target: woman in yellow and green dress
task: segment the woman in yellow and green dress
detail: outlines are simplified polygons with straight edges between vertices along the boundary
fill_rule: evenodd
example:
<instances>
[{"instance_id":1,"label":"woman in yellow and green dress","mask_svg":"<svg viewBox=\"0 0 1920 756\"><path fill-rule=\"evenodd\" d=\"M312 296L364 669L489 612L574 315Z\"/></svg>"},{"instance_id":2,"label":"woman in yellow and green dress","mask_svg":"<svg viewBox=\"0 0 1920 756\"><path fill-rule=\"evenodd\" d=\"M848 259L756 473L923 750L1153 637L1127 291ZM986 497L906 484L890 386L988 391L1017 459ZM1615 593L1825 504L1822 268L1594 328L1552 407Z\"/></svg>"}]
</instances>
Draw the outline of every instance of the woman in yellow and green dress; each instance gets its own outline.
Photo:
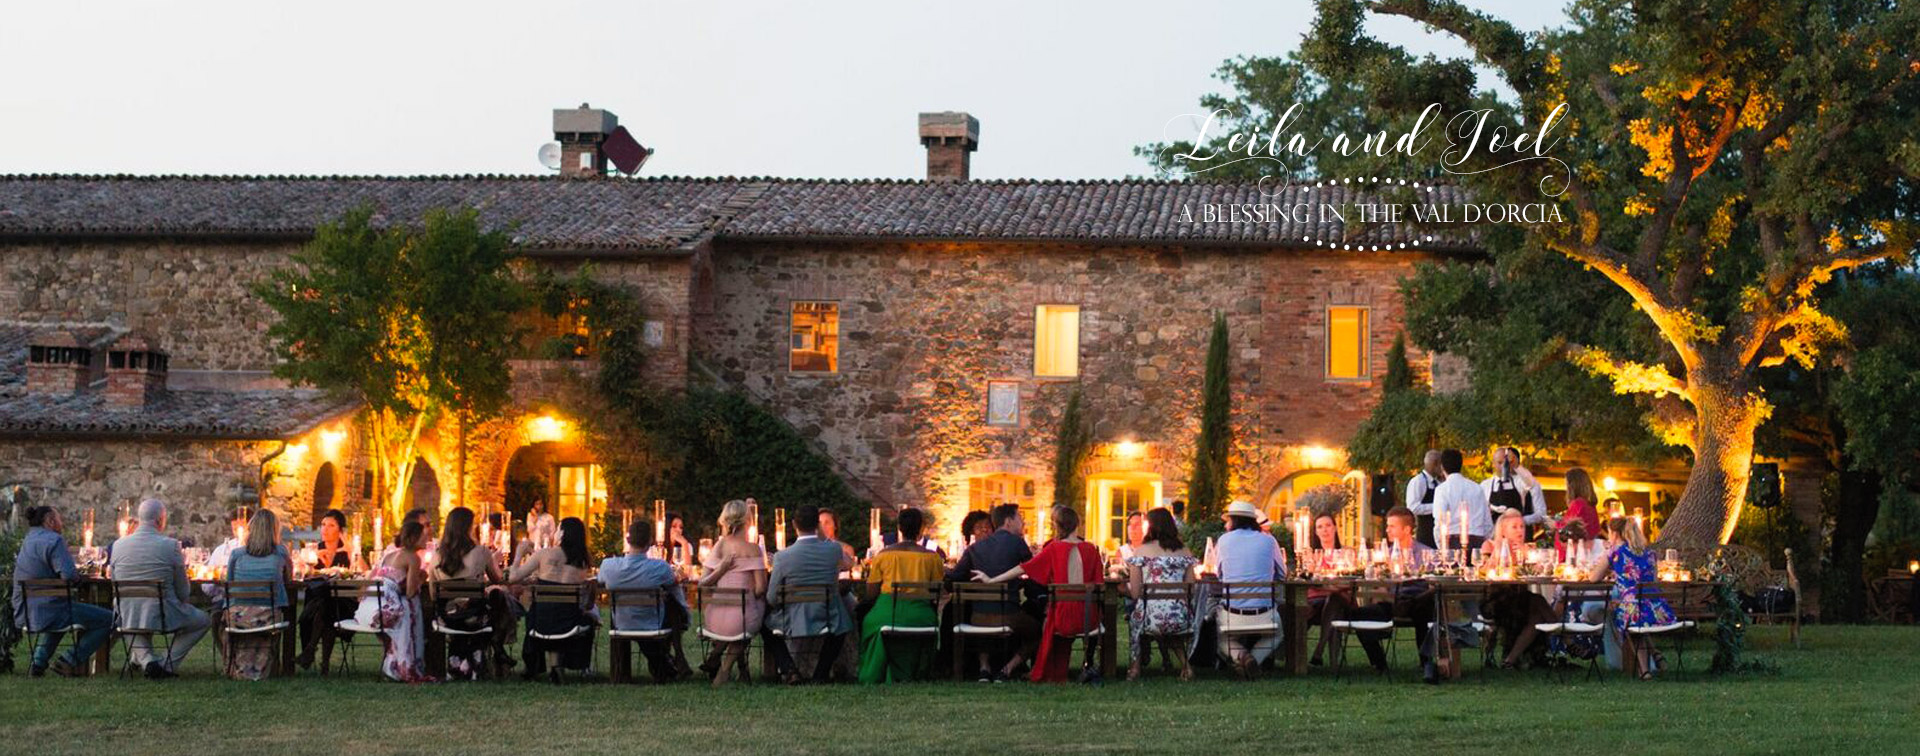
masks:
<instances>
[{"instance_id":1,"label":"woman in yellow and green dress","mask_svg":"<svg viewBox=\"0 0 1920 756\"><path fill-rule=\"evenodd\" d=\"M868 565L867 582L878 590L878 598L866 615L862 627L862 653L860 659L859 678L862 684L911 680L927 670L935 654L935 633L928 633L924 640L895 638L890 644L881 632L883 627L938 627L938 619L935 608L930 601L919 599L895 600L892 589L895 582L936 583L943 579L944 565L938 553L918 545L926 519L920 510L908 508L898 514L898 540L875 555Z\"/></svg>"}]
</instances>

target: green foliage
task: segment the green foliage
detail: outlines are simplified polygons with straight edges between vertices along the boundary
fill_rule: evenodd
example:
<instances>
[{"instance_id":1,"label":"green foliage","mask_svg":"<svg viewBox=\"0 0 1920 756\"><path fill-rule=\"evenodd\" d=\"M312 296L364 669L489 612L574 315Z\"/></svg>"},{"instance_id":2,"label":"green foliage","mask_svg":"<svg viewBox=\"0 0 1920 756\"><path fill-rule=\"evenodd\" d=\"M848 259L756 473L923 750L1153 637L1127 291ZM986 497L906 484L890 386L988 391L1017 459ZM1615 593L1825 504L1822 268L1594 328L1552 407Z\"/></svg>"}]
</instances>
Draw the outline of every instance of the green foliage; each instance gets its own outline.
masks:
<instances>
[{"instance_id":1,"label":"green foliage","mask_svg":"<svg viewBox=\"0 0 1920 756\"><path fill-rule=\"evenodd\" d=\"M591 561L597 564L598 560L624 553L624 533L621 529L620 520L613 512L592 518L588 526L587 542Z\"/></svg>"},{"instance_id":2,"label":"green foliage","mask_svg":"<svg viewBox=\"0 0 1920 756\"><path fill-rule=\"evenodd\" d=\"M1716 607L1715 634L1716 650L1709 670L1716 674L1749 673L1778 674L1779 667L1762 659L1744 658L1746 629L1751 620L1741 605L1733 579L1723 574L1714 582L1713 593Z\"/></svg>"},{"instance_id":3,"label":"green foliage","mask_svg":"<svg viewBox=\"0 0 1920 756\"><path fill-rule=\"evenodd\" d=\"M11 523L0 523L0 569L5 569L5 579L0 581L0 611L7 612L8 620L0 625L0 673L10 672L14 666L14 653L20 639L19 628L12 619L13 583L13 570L27 529L22 519L18 525Z\"/></svg>"},{"instance_id":4,"label":"green foliage","mask_svg":"<svg viewBox=\"0 0 1920 756\"><path fill-rule=\"evenodd\" d=\"M1092 451L1091 425L1084 416L1082 394L1076 385L1062 414L1055 445L1053 505L1078 508L1084 503L1086 495L1085 464Z\"/></svg>"},{"instance_id":5,"label":"green foliage","mask_svg":"<svg viewBox=\"0 0 1920 756\"><path fill-rule=\"evenodd\" d=\"M1200 425L1189 482L1188 513L1195 519L1211 519L1223 511L1229 500L1232 470L1230 455L1232 436L1228 357L1228 328L1223 314L1216 314L1211 332L1203 379Z\"/></svg>"},{"instance_id":6,"label":"green foliage","mask_svg":"<svg viewBox=\"0 0 1920 756\"><path fill-rule=\"evenodd\" d=\"M1386 357L1386 369L1382 384L1383 394L1409 390L1413 387L1413 378L1412 369L1407 357L1405 333L1397 333Z\"/></svg>"},{"instance_id":7,"label":"green foliage","mask_svg":"<svg viewBox=\"0 0 1920 756\"><path fill-rule=\"evenodd\" d=\"M1893 570L1904 571L1911 560L1920 559L1920 494L1903 488L1889 488L1884 492L1881 504L1881 513L1865 551L1862 570L1865 576L1882 576Z\"/></svg>"}]
</instances>

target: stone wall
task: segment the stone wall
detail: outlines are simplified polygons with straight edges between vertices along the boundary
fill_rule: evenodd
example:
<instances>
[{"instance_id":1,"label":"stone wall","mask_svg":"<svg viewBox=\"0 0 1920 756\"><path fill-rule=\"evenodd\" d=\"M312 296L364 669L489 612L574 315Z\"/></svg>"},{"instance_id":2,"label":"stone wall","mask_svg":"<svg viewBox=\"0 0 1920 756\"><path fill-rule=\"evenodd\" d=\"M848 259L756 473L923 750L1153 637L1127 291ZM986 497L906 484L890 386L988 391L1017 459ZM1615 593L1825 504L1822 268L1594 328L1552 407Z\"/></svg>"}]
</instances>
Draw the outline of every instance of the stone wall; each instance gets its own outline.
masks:
<instances>
[{"instance_id":1,"label":"stone wall","mask_svg":"<svg viewBox=\"0 0 1920 756\"><path fill-rule=\"evenodd\" d=\"M1161 475L1165 497L1183 496L1212 313L1227 314L1240 468L1235 494L1259 498L1288 473L1304 466L1300 449L1341 445L1369 411L1402 313L1395 287L1420 256L1412 254L968 244L784 244L735 242L715 249L711 314L695 318L694 353L732 385L743 387L822 445L842 467L898 505L931 505L943 518L951 515L970 474L1019 470L1046 481L1059 414L1075 384L1083 387L1098 441L1143 441L1138 459L1115 460L1102 448L1095 471L1133 469ZM831 374L791 373L787 367L790 303L799 299L840 301L840 370ZM1372 381L1330 382L1325 378L1325 307L1331 303L1372 306ZM1032 374L1036 304L1080 305L1080 380L1037 378ZM1020 397L1020 420L1014 427L989 427L984 418L989 381L1014 381Z\"/></svg>"},{"instance_id":2,"label":"stone wall","mask_svg":"<svg viewBox=\"0 0 1920 756\"><path fill-rule=\"evenodd\" d=\"M107 323L148 333L160 350L169 353L173 370L262 370L271 366L271 350L265 332L272 313L250 293L250 287L286 263L299 243L178 242L142 240L3 245L0 251L6 262L0 273L0 318L40 323Z\"/></svg>"}]
</instances>

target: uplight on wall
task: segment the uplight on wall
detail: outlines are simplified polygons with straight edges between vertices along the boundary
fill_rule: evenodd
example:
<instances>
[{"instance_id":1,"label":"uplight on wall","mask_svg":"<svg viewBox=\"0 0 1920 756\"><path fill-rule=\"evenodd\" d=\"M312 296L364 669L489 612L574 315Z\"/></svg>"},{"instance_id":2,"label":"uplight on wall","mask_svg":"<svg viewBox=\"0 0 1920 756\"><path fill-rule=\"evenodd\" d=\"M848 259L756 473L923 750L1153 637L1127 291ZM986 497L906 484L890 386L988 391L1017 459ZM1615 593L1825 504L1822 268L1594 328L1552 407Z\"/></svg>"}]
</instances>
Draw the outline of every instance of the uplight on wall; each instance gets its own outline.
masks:
<instances>
[{"instance_id":1,"label":"uplight on wall","mask_svg":"<svg viewBox=\"0 0 1920 756\"><path fill-rule=\"evenodd\" d=\"M566 423L550 415L541 415L528 420L526 424L526 432L530 443L552 442L564 440L567 432Z\"/></svg>"},{"instance_id":2,"label":"uplight on wall","mask_svg":"<svg viewBox=\"0 0 1920 756\"><path fill-rule=\"evenodd\" d=\"M1137 459L1145 453L1145 444L1136 440L1128 439L1119 441L1113 444L1113 455L1120 459Z\"/></svg>"},{"instance_id":3,"label":"uplight on wall","mask_svg":"<svg viewBox=\"0 0 1920 756\"><path fill-rule=\"evenodd\" d=\"M320 444L323 455L330 459L337 457L340 447L347 437L347 433L343 430L333 429L321 430L319 436Z\"/></svg>"},{"instance_id":4,"label":"uplight on wall","mask_svg":"<svg viewBox=\"0 0 1920 756\"><path fill-rule=\"evenodd\" d=\"M1309 467L1321 468L1332 467L1336 456L1335 450L1319 445L1310 445L1302 449L1302 458Z\"/></svg>"}]
</instances>

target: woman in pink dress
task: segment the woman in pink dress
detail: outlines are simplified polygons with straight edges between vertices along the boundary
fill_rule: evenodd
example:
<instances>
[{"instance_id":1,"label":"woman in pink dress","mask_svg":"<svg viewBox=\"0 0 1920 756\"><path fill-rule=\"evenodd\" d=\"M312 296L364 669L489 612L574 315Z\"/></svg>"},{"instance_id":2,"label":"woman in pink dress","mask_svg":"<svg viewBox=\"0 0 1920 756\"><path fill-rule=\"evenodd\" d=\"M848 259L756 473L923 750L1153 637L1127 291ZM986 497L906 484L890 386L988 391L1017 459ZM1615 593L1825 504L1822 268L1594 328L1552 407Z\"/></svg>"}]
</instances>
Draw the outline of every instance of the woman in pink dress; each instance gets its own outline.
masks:
<instances>
[{"instance_id":1,"label":"woman in pink dress","mask_svg":"<svg viewBox=\"0 0 1920 756\"><path fill-rule=\"evenodd\" d=\"M702 601L702 634L713 642L712 650L701 668L712 676L714 685L719 686L727 681L735 665L741 661L751 640L761 629L765 606L764 599L768 578L764 555L759 545L748 541L746 534L747 507L744 501L734 500L725 505L718 519L722 534L705 563L707 573L699 583L711 596L716 592L730 597L745 596L742 602L717 605Z\"/></svg>"}]
</instances>

